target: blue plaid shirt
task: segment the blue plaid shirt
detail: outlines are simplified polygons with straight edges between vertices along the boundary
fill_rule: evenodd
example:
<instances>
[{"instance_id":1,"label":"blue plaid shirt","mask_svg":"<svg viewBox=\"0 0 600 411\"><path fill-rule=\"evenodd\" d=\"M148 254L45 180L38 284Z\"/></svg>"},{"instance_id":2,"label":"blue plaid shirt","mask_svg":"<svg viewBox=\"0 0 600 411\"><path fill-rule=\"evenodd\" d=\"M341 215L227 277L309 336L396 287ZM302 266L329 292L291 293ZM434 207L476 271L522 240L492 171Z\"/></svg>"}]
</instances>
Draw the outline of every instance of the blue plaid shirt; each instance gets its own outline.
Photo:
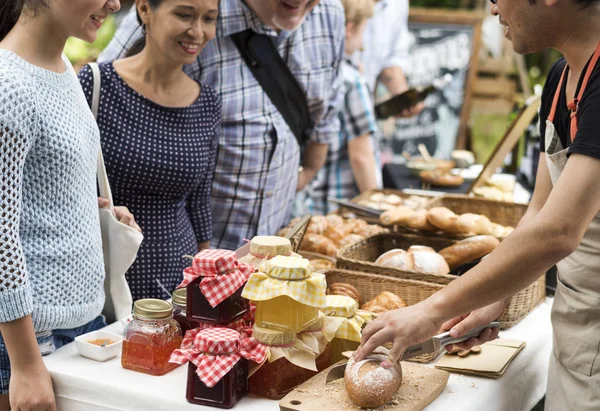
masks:
<instances>
[{"instance_id":1,"label":"blue plaid shirt","mask_svg":"<svg viewBox=\"0 0 600 411\"><path fill-rule=\"evenodd\" d=\"M309 13L301 26L293 32L277 32L261 23L256 14L240 0L220 0L216 38L207 45L196 62L184 69L192 78L217 90L222 100L222 124L218 133L219 146L212 189L213 238L211 246L218 248L235 249L241 246L244 238L251 238L256 235L272 235L282 226L288 223L292 209L296 189L299 160L299 148L295 137L276 108L271 102L242 59L229 35L249 29L272 37L281 55L305 92L315 127L311 138L317 142L327 144L336 139L340 128L338 112L342 102L340 64L343 58L345 30L344 12L338 0L323 0ZM136 20L135 9L132 8L109 45L100 57L101 62L120 58L141 35L141 29Z\"/></svg>"}]
</instances>

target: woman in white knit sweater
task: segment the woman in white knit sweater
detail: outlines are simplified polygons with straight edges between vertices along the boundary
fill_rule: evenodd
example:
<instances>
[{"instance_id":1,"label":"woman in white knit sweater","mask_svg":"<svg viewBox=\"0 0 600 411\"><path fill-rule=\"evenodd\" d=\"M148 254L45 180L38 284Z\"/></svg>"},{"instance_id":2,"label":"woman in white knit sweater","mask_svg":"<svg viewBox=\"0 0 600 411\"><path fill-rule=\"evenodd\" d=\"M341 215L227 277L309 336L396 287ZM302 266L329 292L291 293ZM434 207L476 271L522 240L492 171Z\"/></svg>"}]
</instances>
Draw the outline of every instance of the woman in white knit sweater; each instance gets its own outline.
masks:
<instances>
[{"instance_id":1,"label":"woman in white knit sweater","mask_svg":"<svg viewBox=\"0 0 600 411\"><path fill-rule=\"evenodd\" d=\"M120 8L119 0L1 0L0 5L0 192L0 353L0 410L56 410L55 400L50 376L41 357L82 333L101 327L104 321L100 315L104 302L104 272L98 208L102 203L96 193L96 162L100 147L99 132L73 69L62 52L69 35L92 42L105 17ZM117 215L122 222L138 227L127 209L118 209Z\"/></svg>"}]
</instances>

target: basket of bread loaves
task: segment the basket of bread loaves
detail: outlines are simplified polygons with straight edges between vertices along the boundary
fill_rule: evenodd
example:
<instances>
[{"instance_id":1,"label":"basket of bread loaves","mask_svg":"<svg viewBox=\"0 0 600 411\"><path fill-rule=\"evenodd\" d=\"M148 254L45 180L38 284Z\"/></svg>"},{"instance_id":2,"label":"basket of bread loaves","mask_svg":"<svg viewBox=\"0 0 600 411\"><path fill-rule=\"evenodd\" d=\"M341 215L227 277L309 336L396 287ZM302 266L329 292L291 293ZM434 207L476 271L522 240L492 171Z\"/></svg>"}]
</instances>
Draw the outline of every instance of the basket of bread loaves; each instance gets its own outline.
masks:
<instances>
[{"instance_id":1,"label":"basket of bread loaves","mask_svg":"<svg viewBox=\"0 0 600 411\"><path fill-rule=\"evenodd\" d=\"M497 238L487 235L473 236L462 240L439 237L410 235L399 233L385 233L376 235L344 248L338 253L337 267L341 269L369 273L397 278L420 281L433 284L445 285L457 278L458 275L467 271L498 246L500 242ZM542 276L534 283L511 298L503 315L499 320L503 329L509 328L519 322L545 298L545 276Z\"/></svg>"},{"instance_id":2,"label":"basket of bread loaves","mask_svg":"<svg viewBox=\"0 0 600 411\"><path fill-rule=\"evenodd\" d=\"M363 220L359 219L347 219L335 214L331 214L326 216L313 216L311 219L299 248L299 254L308 259L312 262L316 259L313 269L317 269L329 268L335 265L335 258L340 248L353 244L375 234L387 232L390 231L378 225L370 224ZM295 225L298 219L293 219L290 224L277 233L278 236L285 236L290 229ZM333 263L330 266L326 261Z\"/></svg>"},{"instance_id":3,"label":"basket of bread loaves","mask_svg":"<svg viewBox=\"0 0 600 411\"><path fill-rule=\"evenodd\" d=\"M327 279L327 295L343 295L355 299L361 309L377 315L392 310L416 304L443 288L443 285L403 279L373 274L336 269L323 271ZM438 356L439 352L412 358L408 361L424 363L430 362Z\"/></svg>"},{"instance_id":4,"label":"basket of bread loaves","mask_svg":"<svg viewBox=\"0 0 600 411\"><path fill-rule=\"evenodd\" d=\"M381 226L392 227L397 231L422 234L427 235L443 233L448 238L465 238L475 235L491 235L497 238L502 239L509 235L525 213L528 206L523 204L509 203L458 195L448 195L431 200L424 209L414 210L401 206L389 210L381 214L380 219Z\"/></svg>"}]
</instances>

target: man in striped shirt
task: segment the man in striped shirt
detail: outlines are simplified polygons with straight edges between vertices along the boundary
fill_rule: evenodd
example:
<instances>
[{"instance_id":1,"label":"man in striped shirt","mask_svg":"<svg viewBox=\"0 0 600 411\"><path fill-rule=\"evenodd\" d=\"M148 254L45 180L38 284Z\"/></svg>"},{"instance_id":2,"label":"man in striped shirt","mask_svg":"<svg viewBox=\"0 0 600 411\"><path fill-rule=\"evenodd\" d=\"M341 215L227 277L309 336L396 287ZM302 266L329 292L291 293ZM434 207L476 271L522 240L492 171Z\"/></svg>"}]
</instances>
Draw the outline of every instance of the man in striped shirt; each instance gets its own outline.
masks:
<instances>
[{"instance_id":1,"label":"man in striped shirt","mask_svg":"<svg viewBox=\"0 0 600 411\"><path fill-rule=\"evenodd\" d=\"M212 192L213 239L211 247L235 249L241 246L244 238L251 238L255 235L272 235L289 220L296 191L304 188L313 178L325 161L327 146L337 135L340 126L337 115L343 98L339 66L344 54L344 15L339 0L220 0L216 38L205 47L195 64L184 69L193 78L216 89L222 100L222 123L219 133L219 146ZM281 56L305 92L314 127L311 138L304 149L301 164L299 147L294 135L277 109L269 99L244 62L230 35L249 29L271 36ZM121 24L115 36L98 60L107 61L121 57L142 34L133 8Z\"/></svg>"}]
</instances>

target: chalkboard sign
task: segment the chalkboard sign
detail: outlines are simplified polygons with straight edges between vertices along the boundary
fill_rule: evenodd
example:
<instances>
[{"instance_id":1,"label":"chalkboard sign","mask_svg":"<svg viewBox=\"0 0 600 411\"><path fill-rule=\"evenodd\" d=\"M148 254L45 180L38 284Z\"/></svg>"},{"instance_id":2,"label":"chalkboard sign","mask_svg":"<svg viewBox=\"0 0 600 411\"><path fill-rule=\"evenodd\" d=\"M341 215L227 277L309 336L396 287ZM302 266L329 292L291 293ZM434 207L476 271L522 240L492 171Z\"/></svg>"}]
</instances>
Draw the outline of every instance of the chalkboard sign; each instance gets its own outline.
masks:
<instances>
[{"instance_id":1,"label":"chalkboard sign","mask_svg":"<svg viewBox=\"0 0 600 411\"><path fill-rule=\"evenodd\" d=\"M412 9L409 17L410 47L410 61L405 71L410 86L420 88L430 85L434 80L442 77L449 72L453 77L452 82L442 90L432 94L425 100L425 109L418 116L408 119L398 119L393 134L384 137L384 146L398 157L404 150L412 155L418 154L417 144L425 144L429 152L440 158L449 158L453 148L463 146L470 109L470 95L478 64L478 53L480 45L482 14L478 12L454 12L446 10Z\"/></svg>"}]
</instances>

